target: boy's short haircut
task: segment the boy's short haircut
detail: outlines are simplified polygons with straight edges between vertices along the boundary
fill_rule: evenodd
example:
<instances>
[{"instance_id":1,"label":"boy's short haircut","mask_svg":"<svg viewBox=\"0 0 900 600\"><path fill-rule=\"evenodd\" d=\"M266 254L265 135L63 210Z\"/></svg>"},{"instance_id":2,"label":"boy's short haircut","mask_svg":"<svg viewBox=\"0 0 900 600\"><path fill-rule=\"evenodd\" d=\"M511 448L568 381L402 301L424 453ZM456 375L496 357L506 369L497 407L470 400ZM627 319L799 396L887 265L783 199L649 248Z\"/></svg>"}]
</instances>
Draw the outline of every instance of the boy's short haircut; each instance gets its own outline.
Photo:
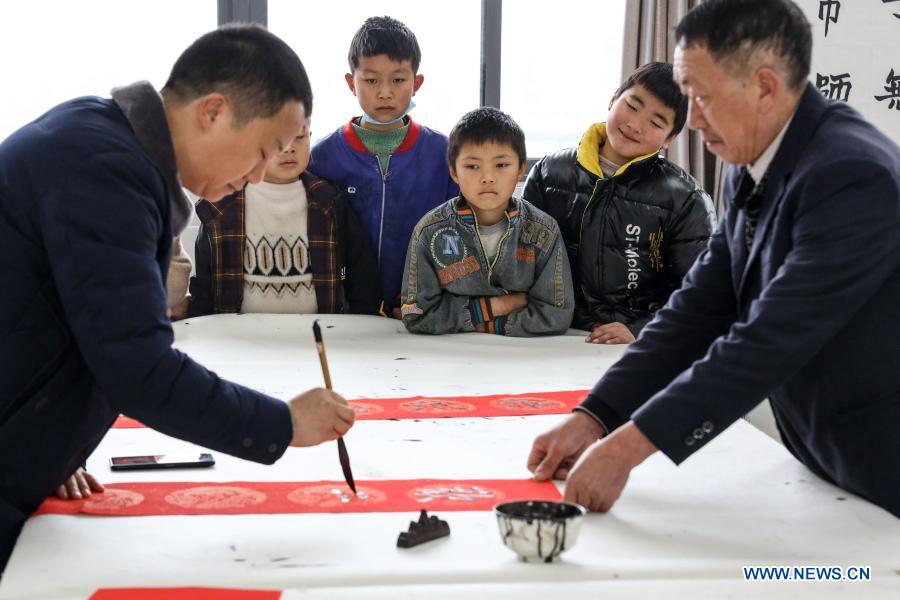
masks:
<instances>
[{"instance_id":1,"label":"boy's short haircut","mask_svg":"<svg viewBox=\"0 0 900 600\"><path fill-rule=\"evenodd\" d=\"M519 125L507 114L493 107L481 107L465 114L456 124L449 135L448 148L448 162L451 168L455 168L455 162L463 145L468 143L479 145L489 142L510 145L518 156L520 168L526 161L525 135Z\"/></svg>"},{"instance_id":2,"label":"boy's short haircut","mask_svg":"<svg viewBox=\"0 0 900 600\"><path fill-rule=\"evenodd\" d=\"M374 56L382 54L386 55L392 60L399 62L410 59L413 72L417 74L421 59L421 51L415 35L405 24L388 16L369 17L355 34L351 42L348 57L348 62L352 73L358 68L360 58Z\"/></svg>"},{"instance_id":3,"label":"boy's short haircut","mask_svg":"<svg viewBox=\"0 0 900 600\"><path fill-rule=\"evenodd\" d=\"M298 56L285 42L258 25L244 24L230 24L203 35L186 49L177 60L163 89L163 95L185 103L216 91L227 97L233 108L235 125L240 126L256 118L268 118L278 113L288 102L296 101L303 104L307 118L312 114L312 90L307 74Z\"/></svg>"},{"instance_id":4,"label":"boy's short haircut","mask_svg":"<svg viewBox=\"0 0 900 600\"><path fill-rule=\"evenodd\" d=\"M670 63L650 62L633 71L614 93L616 98L635 85L640 85L644 87L665 105L673 110L675 114L673 127L669 137L673 137L680 133L686 123L688 108L688 99L681 91L678 85L674 80L673 67Z\"/></svg>"}]
</instances>

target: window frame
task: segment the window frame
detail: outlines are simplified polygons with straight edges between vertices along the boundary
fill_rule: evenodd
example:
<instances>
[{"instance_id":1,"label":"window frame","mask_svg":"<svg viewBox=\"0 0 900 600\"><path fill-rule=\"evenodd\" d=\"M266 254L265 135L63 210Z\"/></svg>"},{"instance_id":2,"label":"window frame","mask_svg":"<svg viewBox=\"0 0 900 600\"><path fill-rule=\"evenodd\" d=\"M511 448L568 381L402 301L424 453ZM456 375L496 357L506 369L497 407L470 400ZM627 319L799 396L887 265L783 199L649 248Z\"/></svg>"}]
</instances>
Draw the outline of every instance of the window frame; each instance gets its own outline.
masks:
<instances>
[{"instance_id":1,"label":"window frame","mask_svg":"<svg viewBox=\"0 0 900 600\"><path fill-rule=\"evenodd\" d=\"M481 0L480 81L479 97L481 106L490 106L501 108L502 22L503 0ZM218 22L220 26L232 22L254 22L268 27L268 0L218 0ZM532 167L541 158L528 156L526 160L526 174Z\"/></svg>"}]
</instances>

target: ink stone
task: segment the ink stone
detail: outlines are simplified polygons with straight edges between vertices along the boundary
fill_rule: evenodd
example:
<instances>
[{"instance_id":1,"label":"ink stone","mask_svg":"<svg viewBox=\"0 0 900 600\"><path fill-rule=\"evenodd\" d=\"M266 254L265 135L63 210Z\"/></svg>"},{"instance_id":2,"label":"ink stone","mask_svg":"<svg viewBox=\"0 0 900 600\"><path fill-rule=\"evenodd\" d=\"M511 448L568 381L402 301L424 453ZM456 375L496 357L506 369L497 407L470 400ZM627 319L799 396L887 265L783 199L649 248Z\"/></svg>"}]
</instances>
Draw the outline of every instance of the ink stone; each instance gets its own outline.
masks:
<instances>
[{"instance_id":1,"label":"ink stone","mask_svg":"<svg viewBox=\"0 0 900 600\"><path fill-rule=\"evenodd\" d=\"M440 519L436 516L429 516L425 510L421 510L419 518L417 522L411 520L408 531L401 532L398 537L397 546L401 548L409 548L442 537L449 536L450 530L448 523Z\"/></svg>"}]
</instances>

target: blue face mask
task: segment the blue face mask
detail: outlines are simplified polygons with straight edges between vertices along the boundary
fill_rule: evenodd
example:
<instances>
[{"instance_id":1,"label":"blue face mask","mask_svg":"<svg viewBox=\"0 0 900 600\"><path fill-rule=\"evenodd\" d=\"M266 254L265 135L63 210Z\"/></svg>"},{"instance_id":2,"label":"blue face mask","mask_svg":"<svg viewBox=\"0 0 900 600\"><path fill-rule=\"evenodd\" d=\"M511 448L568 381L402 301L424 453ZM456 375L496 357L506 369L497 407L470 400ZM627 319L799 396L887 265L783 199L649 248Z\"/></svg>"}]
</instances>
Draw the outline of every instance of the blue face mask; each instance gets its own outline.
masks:
<instances>
[{"instance_id":1,"label":"blue face mask","mask_svg":"<svg viewBox=\"0 0 900 600\"><path fill-rule=\"evenodd\" d=\"M410 111L416 106L415 101L411 99L410 103L405 111L401 115L396 118L389 121L379 121L371 117L367 114L363 112L361 119L364 122L377 125L388 125L396 123L403 120Z\"/></svg>"}]
</instances>

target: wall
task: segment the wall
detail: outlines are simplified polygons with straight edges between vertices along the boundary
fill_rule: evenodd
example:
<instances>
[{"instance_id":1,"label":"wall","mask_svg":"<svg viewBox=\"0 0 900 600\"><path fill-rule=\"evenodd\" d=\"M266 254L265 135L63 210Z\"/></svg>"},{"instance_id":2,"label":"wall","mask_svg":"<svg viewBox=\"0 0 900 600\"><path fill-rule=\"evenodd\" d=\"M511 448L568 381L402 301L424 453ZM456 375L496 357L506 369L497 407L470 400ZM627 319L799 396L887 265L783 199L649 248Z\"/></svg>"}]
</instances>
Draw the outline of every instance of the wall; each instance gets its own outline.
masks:
<instances>
[{"instance_id":1,"label":"wall","mask_svg":"<svg viewBox=\"0 0 900 600\"><path fill-rule=\"evenodd\" d=\"M827 96L847 102L894 140L900 144L900 0L795 0L811 22L813 34L813 53L810 81Z\"/></svg>"}]
</instances>

